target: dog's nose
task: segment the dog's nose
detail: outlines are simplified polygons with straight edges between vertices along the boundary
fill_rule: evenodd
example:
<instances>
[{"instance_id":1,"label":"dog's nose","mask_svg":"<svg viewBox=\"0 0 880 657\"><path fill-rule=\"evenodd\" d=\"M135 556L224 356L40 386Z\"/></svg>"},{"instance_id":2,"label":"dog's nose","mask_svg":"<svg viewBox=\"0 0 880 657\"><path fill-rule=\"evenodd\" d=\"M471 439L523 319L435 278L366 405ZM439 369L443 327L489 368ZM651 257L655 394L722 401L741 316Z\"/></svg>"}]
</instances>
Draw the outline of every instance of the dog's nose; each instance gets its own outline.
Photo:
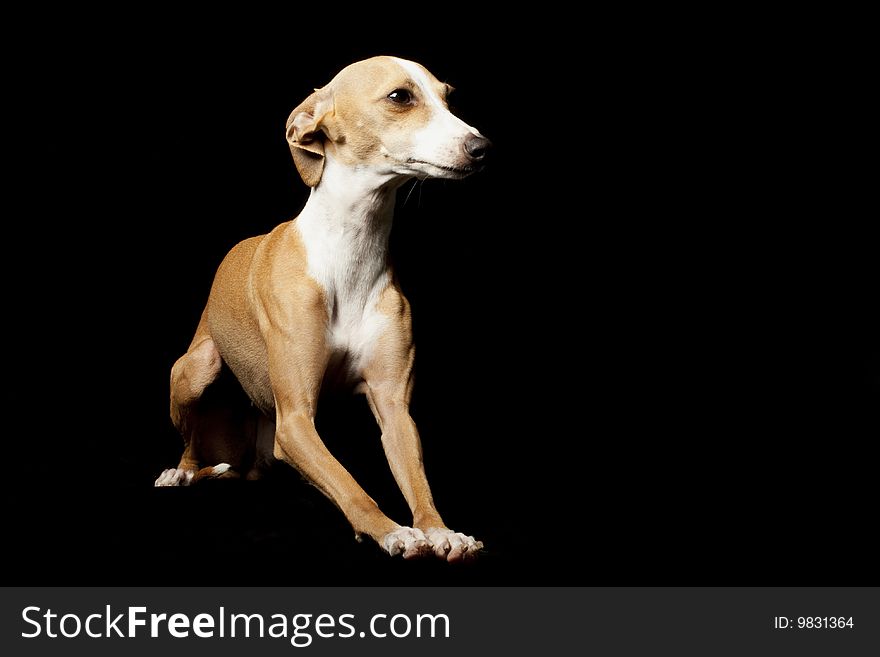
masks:
<instances>
[{"instance_id":1,"label":"dog's nose","mask_svg":"<svg viewBox=\"0 0 880 657\"><path fill-rule=\"evenodd\" d=\"M483 160L490 149L492 144L488 139L482 136L471 134L466 140L464 144L464 148L469 158L475 161Z\"/></svg>"}]
</instances>

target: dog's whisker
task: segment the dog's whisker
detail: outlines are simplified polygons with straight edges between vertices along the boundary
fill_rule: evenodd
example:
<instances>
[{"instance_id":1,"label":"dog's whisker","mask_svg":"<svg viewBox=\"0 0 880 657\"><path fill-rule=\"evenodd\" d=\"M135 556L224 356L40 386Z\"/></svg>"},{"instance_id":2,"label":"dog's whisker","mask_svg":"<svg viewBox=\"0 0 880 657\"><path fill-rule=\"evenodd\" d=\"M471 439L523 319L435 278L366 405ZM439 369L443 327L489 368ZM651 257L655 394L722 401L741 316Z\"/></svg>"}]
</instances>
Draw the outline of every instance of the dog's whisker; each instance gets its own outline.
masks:
<instances>
[{"instance_id":1,"label":"dog's whisker","mask_svg":"<svg viewBox=\"0 0 880 657\"><path fill-rule=\"evenodd\" d=\"M418 179L413 180L413 184L410 189L406 196L403 205L405 207L409 199L416 187L419 181Z\"/></svg>"}]
</instances>

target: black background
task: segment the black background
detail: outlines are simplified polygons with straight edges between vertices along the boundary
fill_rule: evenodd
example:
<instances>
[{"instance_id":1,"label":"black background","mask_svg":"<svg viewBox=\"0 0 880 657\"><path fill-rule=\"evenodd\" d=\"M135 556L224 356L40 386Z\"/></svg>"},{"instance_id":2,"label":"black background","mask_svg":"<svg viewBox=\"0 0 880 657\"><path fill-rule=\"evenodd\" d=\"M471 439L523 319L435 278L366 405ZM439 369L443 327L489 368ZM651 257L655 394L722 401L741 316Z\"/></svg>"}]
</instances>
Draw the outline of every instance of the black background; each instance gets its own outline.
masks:
<instances>
[{"instance_id":1,"label":"black background","mask_svg":"<svg viewBox=\"0 0 880 657\"><path fill-rule=\"evenodd\" d=\"M868 536L877 500L869 449L876 436L878 374L875 252L853 194L867 178L824 153L835 141L817 131L817 99L845 95L822 56L777 44L771 28L729 33L710 20L701 32L656 32L648 15L592 21L584 31L549 28L544 19L517 18L502 29L486 18L435 17L433 30L363 24L354 36L340 37L324 10L321 15L240 20L238 16L120 20L112 29L68 30L58 16L18 53L12 75L23 87L10 104L21 114L26 149L15 176L26 201L10 214L9 325L10 416L23 427L5 435L11 446L7 578L22 584L858 584L876 578ZM463 182L432 181L401 192L392 239L393 260L413 308L418 356L414 416L420 427L433 494L448 524L486 541L485 558L469 569L389 560L373 545L355 543L341 513L289 471L268 482L213 484L175 491L150 488L158 472L177 463L181 445L168 417L169 368L189 343L218 262L236 242L295 216L308 195L294 168L282 133L289 110L346 64L380 52L415 59L458 88L452 100L460 115L495 142L488 170ZM393 519L407 522L405 506L387 468L372 418L361 399L328 400L318 421L324 440Z\"/></svg>"}]
</instances>

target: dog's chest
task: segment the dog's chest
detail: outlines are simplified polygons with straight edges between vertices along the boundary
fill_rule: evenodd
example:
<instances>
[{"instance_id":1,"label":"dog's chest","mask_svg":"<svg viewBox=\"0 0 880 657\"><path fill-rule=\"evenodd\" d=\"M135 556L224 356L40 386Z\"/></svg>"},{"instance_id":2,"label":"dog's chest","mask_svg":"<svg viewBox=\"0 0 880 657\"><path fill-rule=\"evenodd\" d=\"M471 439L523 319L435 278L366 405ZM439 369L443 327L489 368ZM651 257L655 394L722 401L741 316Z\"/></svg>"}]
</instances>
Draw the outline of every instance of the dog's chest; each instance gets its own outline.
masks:
<instances>
[{"instance_id":1,"label":"dog's chest","mask_svg":"<svg viewBox=\"0 0 880 657\"><path fill-rule=\"evenodd\" d=\"M345 380L358 378L369 359L373 355L377 341L388 319L378 311L376 305L381 289L365 290L352 289L341 286L328 285L325 289L329 322L327 330L327 337L331 352L331 371L327 373L332 376L340 376Z\"/></svg>"},{"instance_id":2,"label":"dog's chest","mask_svg":"<svg viewBox=\"0 0 880 657\"><path fill-rule=\"evenodd\" d=\"M379 296L388 284L388 277L384 254L371 252L370 245L333 235L315 239L305 239L309 274L320 286L325 301L328 324L326 336L331 353L328 377L345 381L357 379L374 351L376 343L388 320L377 308Z\"/></svg>"}]
</instances>

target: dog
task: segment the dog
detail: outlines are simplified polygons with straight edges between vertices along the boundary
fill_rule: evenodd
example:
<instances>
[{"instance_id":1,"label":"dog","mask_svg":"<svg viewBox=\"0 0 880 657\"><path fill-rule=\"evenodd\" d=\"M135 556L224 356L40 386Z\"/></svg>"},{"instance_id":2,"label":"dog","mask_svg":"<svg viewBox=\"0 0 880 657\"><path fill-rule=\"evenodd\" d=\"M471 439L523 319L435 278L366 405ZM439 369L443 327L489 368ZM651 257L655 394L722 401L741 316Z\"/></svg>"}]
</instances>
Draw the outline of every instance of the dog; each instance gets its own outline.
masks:
<instances>
[{"instance_id":1,"label":"dog","mask_svg":"<svg viewBox=\"0 0 880 657\"><path fill-rule=\"evenodd\" d=\"M414 350L410 309L386 259L397 188L412 178L462 179L483 168L491 142L449 111L446 96L452 89L415 62L383 55L349 65L292 111L286 125L286 136L297 171L311 190L307 203L295 219L236 245L220 264L192 343L171 370L171 419L185 441L180 464L159 474L155 486L185 486L207 478L258 478L277 458L293 467L335 503L349 521L358 540L367 535L392 556L441 558L453 563L473 559L484 544L447 527L436 509L423 466L420 438L409 410L413 381ZM382 432L381 440L390 468L411 510L412 526L402 526L390 519L325 447L314 424L320 390L329 380L341 380L365 396ZM223 388L231 373L236 394L206 393Z\"/></svg>"}]
</instances>

